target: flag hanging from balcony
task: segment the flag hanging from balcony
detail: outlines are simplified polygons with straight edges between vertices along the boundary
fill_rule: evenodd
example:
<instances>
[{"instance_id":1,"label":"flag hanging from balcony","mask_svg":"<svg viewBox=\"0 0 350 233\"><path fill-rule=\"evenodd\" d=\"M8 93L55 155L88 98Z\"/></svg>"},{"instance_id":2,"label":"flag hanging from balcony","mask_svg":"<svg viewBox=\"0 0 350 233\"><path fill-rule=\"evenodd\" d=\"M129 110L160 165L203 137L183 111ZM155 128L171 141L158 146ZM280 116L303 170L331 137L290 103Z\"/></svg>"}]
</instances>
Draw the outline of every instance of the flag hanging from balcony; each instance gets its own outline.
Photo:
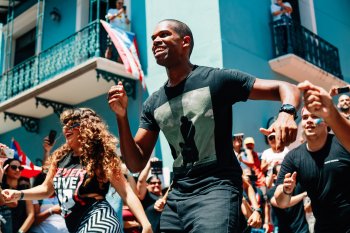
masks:
<instances>
[{"instance_id":1,"label":"flag hanging from balcony","mask_svg":"<svg viewBox=\"0 0 350 233\"><path fill-rule=\"evenodd\" d=\"M137 52L136 45L136 38L134 33L124 31L124 30L112 26L104 20L100 20L103 26L107 32L117 50L119 55L122 60L125 67L126 71L139 79L144 89L146 89L145 81L144 76L139 59Z\"/></svg>"},{"instance_id":2,"label":"flag hanging from balcony","mask_svg":"<svg viewBox=\"0 0 350 233\"><path fill-rule=\"evenodd\" d=\"M21 165L25 165L29 167L33 170L34 169L34 165L31 161L22 150L19 144L16 140L12 139L11 148L15 151L14 158L19 160L21 163Z\"/></svg>"}]
</instances>

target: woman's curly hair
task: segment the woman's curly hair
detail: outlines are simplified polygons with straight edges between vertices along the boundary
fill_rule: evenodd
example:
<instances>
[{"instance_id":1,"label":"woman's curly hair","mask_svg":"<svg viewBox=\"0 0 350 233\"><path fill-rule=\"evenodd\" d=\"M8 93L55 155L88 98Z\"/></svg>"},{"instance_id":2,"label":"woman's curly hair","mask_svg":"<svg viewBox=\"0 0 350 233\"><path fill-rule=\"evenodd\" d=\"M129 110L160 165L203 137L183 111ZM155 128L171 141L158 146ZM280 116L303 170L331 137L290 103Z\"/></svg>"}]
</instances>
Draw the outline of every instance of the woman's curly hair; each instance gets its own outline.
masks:
<instances>
[{"instance_id":1,"label":"woman's curly hair","mask_svg":"<svg viewBox=\"0 0 350 233\"><path fill-rule=\"evenodd\" d=\"M119 178L121 172L120 168L121 164L121 159L117 156L116 147L118 140L108 130L107 126L103 121L92 109L86 108L78 108L76 109L70 109L63 112L60 117L61 123L68 127L78 123L79 125L79 133L78 140L81 144L80 151L80 157L81 163L85 168L87 172L88 178L84 184L86 184L96 175L97 179L101 185L113 177L115 178ZM49 166L55 166L57 169L57 163L70 152L73 150L66 142L54 152L46 164L46 169Z\"/></svg>"}]
</instances>

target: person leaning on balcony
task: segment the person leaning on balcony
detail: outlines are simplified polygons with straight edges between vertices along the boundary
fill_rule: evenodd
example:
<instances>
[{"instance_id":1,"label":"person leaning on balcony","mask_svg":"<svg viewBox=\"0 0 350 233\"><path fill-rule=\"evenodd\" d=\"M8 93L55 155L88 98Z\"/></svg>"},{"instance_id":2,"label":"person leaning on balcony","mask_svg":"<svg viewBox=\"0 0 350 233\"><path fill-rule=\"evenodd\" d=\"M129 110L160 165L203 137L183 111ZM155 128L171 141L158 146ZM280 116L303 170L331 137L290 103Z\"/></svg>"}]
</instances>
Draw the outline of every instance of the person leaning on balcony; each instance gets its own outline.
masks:
<instances>
[{"instance_id":1,"label":"person leaning on balcony","mask_svg":"<svg viewBox=\"0 0 350 233\"><path fill-rule=\"evenodd\" d=\"M289 2L285 2L282 0L276 0L276 3L273 3L271 6L271 13L273 17L273 21L282 20L286 20L291 19L291 14L293 10L291 5Z\"/></svg>"},{"instance_id":2,"label":"person leaning on balcony","mask_svg":"<svg viewBox=\"0 0 350 233\"><path fill-rule=\"evenodd\" d=\"M109 21L112 27L117 27L124 30L128 30L128 27L130 23L130 21L128 18L126 11L126 6L124 6L124 1L122 0L116 0L116 8L112 8L108 10L106 17Z\"/></svg>"},{"instance_id":3,"label":"person leaning on balcony","mask_svg":"<svg viewBox=\"0 0 350 233\"><path fill-rule=\"evenodd\" d=\"M124 177L121 172L121 161L117 154L117 139L108 131L107 126L102 119L92 109L86 108L68 109L62 113L60 118L63 132L66 142L52 154L45 166L48 171L45 181L40 185L33 188L19 191L9 189L1 191L6 201L27 200L38 200L47 198L55 192L58 198L69 232L113 232L117 233L121 232L120 223L112 207L105 198L111 184L129 207L142 226L143 228L142 233L151 233L152 229L139 200Z\"/></svg>"},{"instance_id":4,"label":"person leaning on balcony","mask_svg":"<svg viewBox=\"0 0 350 233\"><path fill-rule=\"evenodd\" d=\"M273 19L273 24L275 39L276 55L279 56L286 54L291 51L291 41L292 37L290 36L291 32L290 28L292 8L289 2L284 2L281 0L277 0L276 3L271 4L271 12Z\"/></svg>"},{"instance_id":5,"label":"person leaning on balcony","mask_svg":"<svg viewBox=\"0 0 350 233\"><path fill-rule=\"evenodd\" d=\"M299 91L295 85L286 82L274 80L263 80L237 70L223 69L200 66L191 64L190 57L194 44L192 32L185 23L172 19L166 19L158 23L152 35L152 50L157 63L165 67L168 78L167 82L157 91L150 96L144 103L139 128L134 139L131 132L127 114L128 98L122 82L112 86L108 94L108 99L110 107L115 114L119 130L121 150L127 166L133 172L141 171L146 165L154 148L161 129L170 145L172 155L175 160L173 164L173 184L168 196L167 202L161 216L160 228L162 232L236 232L239 227L239 213L242 197L242 171L236 157L232 155L231 135L232 131L232 107L234 103L249 99L282 100L282 105L278 118L269 129L260 129L266 136L275 130L277 147L279 152L296 139L297 127L294 117L296 108L299 104Z\"/></svg>"}]
</instances>

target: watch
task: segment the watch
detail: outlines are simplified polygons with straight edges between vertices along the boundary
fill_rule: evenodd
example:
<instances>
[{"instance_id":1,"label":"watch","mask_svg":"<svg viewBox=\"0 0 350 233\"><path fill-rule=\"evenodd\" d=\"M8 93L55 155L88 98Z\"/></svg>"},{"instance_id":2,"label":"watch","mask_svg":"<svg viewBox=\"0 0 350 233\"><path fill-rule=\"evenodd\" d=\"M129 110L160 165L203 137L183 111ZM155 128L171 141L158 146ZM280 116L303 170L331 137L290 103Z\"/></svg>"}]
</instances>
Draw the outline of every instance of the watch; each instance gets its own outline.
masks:
<instances>
[{"instance_id":1,"label":"watch","mask_svg":"<svg viewBox=\"0 0 350 233\"><path fill-rule=\"evenodd\" d=\"M262 214L262 209L260 208L256 208L252 207L253 212L256 211L260 214Z\"/></svg>"},{"instance_id":2,"label":"watch","mask_svg":"<svg viewBox=\"0 0 350 233\"><path fill-rule=\"evenodd\" d=\"M282 104L282 106L280 108L279 113L281 112L285 112L289 114L293 115L295 121L296 118L297 120L297 114L296 110L294 106L290 104Z\"/></svg>"}]
</instances>

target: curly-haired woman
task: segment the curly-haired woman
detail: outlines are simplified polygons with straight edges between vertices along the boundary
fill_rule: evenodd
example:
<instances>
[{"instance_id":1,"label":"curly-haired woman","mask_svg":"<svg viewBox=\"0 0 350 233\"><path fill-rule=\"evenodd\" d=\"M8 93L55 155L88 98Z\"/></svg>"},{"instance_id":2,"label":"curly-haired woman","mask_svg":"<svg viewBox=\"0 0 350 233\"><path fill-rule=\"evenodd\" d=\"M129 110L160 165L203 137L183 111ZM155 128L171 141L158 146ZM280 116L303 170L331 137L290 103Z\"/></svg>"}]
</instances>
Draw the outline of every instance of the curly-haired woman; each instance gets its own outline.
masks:
<instances>
[{"instance_id":1,"label":"curly-haired woman","mask_svg":"<svg viewBox=\"0 0 350 233\"><path fill-rule=\"evenodd\" d=\"M43 184L33 188L21 191L13 190L4 190L2 193L7 201L24 199L29 200L48 198L55 191L60 203L67 227L70 232L121 232L120 225L115 213L110 205L105 199L110 183L115 189L130 208L143 227L143 233L152 232L150 224L138 199L121 173L121 162L116 153L116 148L117 140L108 130L106 125L102 120L93 110L86 108L80 108L64 111L61 115L61 121L63 124L63 133L66 139L66 143L64 144L53 153L46 165L48 171L47 176Z\"/></svg>"}]
</instances>

